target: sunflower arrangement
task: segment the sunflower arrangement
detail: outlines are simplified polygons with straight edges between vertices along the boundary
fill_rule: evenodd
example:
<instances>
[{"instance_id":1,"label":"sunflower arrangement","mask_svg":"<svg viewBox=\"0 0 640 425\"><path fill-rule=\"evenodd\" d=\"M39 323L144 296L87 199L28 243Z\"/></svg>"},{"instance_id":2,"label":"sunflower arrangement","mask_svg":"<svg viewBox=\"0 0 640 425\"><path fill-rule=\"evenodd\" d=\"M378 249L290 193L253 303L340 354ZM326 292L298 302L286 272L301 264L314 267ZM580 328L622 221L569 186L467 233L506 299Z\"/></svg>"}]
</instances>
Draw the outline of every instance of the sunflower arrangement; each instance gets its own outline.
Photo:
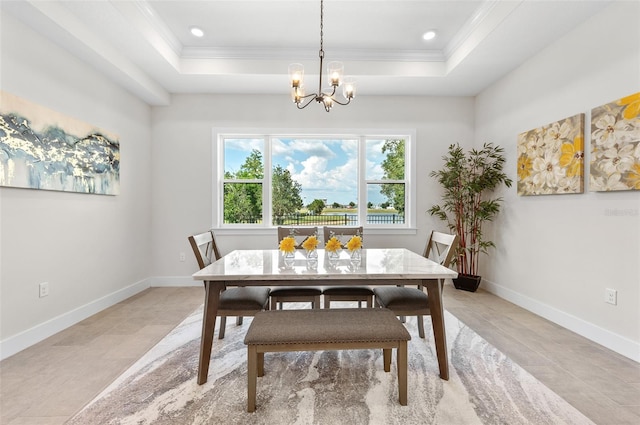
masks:
<instances>
[{"instance_id":1,"label":"sunflower arrangement","mask_svg":"<svg viewBox=\"0 0 640 425\"><path fill-rule=\"evenodd\" d=\"M295 238L291 236L290 236L283 238L280 242L279 247L280 251L287 253L292 253L295 251L296 241L295 243Z\"/></svg>"},{"instance_id":2,"label":"sunflower arrangement","mask_svg":"<svg viewBox=\"0 0 640 425\"><path fill-rule=\"evenodd\" d=\"M349 251L354 251L362 248L362 240L361 236L357 235L353 235L347 243L346 246Z\"/></svg>"},{"instance_id":3,"label":"sunflower arrangement","mask_svg":"<svg viewBox=\"0 0 640 425\"><path fill-rule=\"evenodd\" d=\"M333 236L326 242L325 247L326 251L331 252L337 252L340 248L341 250L342 246L338 238L334 236Z\"/></svg>"},{"instance_id":4,"label":"sunflower arrangement","mask_svg":"<svg viewBox=\"0 0 640 425\"><path fill-rule=\"evenodd\" d=\"M305 250L310 251L316 250L319 243L318 239L316 235L311 235L303 242L302 246Z\"/></svg>"}]
</instances>

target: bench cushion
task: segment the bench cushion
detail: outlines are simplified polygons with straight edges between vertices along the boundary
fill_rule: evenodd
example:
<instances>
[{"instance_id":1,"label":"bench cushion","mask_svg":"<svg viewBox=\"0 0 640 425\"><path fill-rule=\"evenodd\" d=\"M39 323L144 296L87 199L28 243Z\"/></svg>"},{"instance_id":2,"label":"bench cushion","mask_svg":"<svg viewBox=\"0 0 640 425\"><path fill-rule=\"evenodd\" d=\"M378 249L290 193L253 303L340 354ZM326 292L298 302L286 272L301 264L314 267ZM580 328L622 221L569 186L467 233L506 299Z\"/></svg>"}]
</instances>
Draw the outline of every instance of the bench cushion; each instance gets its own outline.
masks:
<instances>
[{"instance_id":1,"label":"bench cushion","mask_svg":"<svg viewBox=\"0 0 640 425\"><path fill-rule=\"evenodd\" d=\"M361 309L329 309L281 310L261 311L255 315L244 339L244 343L248 345L261 345L307 343L325 343L407 341L411 339L410 334L391 310L379 308Z\"/></svg>"}]
</instances>

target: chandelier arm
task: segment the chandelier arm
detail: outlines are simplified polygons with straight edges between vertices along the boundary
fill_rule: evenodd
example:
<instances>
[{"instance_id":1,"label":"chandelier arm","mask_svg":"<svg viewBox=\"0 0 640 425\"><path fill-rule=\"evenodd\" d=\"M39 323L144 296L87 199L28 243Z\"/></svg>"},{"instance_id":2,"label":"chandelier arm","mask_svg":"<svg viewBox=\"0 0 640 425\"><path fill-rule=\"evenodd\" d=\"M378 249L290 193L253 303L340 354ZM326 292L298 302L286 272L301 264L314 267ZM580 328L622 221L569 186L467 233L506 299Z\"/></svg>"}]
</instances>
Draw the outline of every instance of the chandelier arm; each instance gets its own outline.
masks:
<instances>
[{"instance_id":1,"label":"chandelier arm","mask_svg":"<svg viewBox=\"0 0 640 425\"><path fill-rule=\"evenodd\" d=\"M296 103L297 108L299 109L303 109L307 107L308 105L312 103L312 102L315 98L310 96L316 96L314 93L313 95L309 95L302 97L305 98L309 98L308 101L301 106L300 107L300 103Z\"/></svg>"},{"instance_id":2,"label":"chandelier arm","mask_svg":"<svg viewBox=\"0 0 640 425\"><path fill-rule=\"evenodd\" d=\"M333 102L338 103L336 104L342 105L344 106L349 104L351 102L351 98L349 98L348 97L347 102L341 102L337 100L334 98L333 97Z\"/></svg>"}]
</instances>

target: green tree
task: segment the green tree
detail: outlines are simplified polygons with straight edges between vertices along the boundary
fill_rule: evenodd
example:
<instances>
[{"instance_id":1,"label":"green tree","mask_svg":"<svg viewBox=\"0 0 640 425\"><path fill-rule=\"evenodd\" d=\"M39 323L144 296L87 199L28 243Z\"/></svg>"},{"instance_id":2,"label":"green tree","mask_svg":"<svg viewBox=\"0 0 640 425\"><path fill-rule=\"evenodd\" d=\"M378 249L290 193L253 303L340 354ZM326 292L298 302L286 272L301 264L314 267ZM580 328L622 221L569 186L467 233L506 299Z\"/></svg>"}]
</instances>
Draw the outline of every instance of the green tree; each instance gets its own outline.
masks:
<instances>
[{"instance_id":1,"label":"green tree","mask_svg":"<svg viewBox=\"0 0 640 425\"><path fill-rule=\"evenodd\" d=\"M262 179L264 176L264 168L263 164L262 153L258 149L253 149L247 157L237 173L235 177L238 179Z\"/></svg>"},{"instance_id":2,"label":"green tree","mask_svg":"<svg viewBox=\"0 0 640 425\"><path fill-rule=\"evenodd\" d=\"M308 205L308 209L314 213L316 215L320 215L325 207L326 206L323 200L317 199L315 199Z\"/></svg>"},{"instance_id":3,"label":"green tree","mask_svg":"<svg viewBox=\"0 0 640 425\"><path fill-rule=\"evenodd\" d=\"M336 208L341 208L341 205L337 202L333 202L332 207L333 208L338 209Z\"/></svg>"},{"instance_id":4,"label":"green tree","mask_svg":"<svg viewBox=\"0 0 640 425\"><path fill-rule=\"evenodd\" d=\"M405 140L401 139L393 139L391 140L386 140L382 148L382 153L387 154L381 165L384 172L383 179L394 180L405 180ZM382 184L381 192L400 214L404 214L405 206L405 184L389 183L387 184Z\"/></svg>"},{"instance_id":5,"label":"green tree","mask_svg":"<svg viewBox=\"0 0 640 425\"><path fill-rule=\"evenodd\" d=\"M259 222L262 217L262 185L255 183L225 183L224 188L224 221L227 223L252 223Z\"/></svg>"},{"instance_id":6,"label":"green tree","mask_svg":"<svg viewBox=\"0 0 640 425\"><path fill-rule=\"evenodd\" d=\"M259 183L250 183L234 182L234 183L224 183L224 221L227 223L252 223L261 220L262 216L262 185ZM241 180L262 179L264 175L264 170L261 151L253 149L247 157L245 161L241 166L239 171L234 174L230 172L225 172L225 179Z\"/></svg>"},{"instance_id":7,"label":"green tree","mask_svg":"<svg viewBox=\"0 0 640 425\"><path fill-rule=\"evenodd\" d=\"M301 209L304 204L300 195L302 188L301 184L292 179L290 171L283 168L279 165L276 165L273 170L272 179L272 209L274 220L276 224L282 224L284 216L293 214Z\"/></svg>"}]
</instances>

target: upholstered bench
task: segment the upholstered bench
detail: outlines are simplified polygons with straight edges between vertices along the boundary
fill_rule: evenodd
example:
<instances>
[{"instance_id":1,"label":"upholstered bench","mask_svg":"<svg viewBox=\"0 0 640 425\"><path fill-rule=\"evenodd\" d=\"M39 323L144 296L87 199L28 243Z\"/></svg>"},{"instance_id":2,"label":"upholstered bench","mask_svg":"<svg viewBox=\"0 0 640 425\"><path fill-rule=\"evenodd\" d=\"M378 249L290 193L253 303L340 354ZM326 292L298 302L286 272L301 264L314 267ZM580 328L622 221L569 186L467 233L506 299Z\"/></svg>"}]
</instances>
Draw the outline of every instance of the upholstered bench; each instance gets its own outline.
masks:
<instances>
[{"instance_id":1,"label":"upholstered bench","mask_svg":"<svg viewBox=\"0 0 640 425\"><path fill-rule=\"evenodd\" d=\"M397 364L399 403L407 406L407 343L412 337L391 310L379 308L367 309L322 309L261 311L255 315L245 337L244 343L248 346L248 400L247 411L254 412L256 405L257 376L264 376L264 352L281 352L358 349L383 349L384 371L389 372L390 368L392 349L397 348Z\"/></svg>"}]
</instances>

